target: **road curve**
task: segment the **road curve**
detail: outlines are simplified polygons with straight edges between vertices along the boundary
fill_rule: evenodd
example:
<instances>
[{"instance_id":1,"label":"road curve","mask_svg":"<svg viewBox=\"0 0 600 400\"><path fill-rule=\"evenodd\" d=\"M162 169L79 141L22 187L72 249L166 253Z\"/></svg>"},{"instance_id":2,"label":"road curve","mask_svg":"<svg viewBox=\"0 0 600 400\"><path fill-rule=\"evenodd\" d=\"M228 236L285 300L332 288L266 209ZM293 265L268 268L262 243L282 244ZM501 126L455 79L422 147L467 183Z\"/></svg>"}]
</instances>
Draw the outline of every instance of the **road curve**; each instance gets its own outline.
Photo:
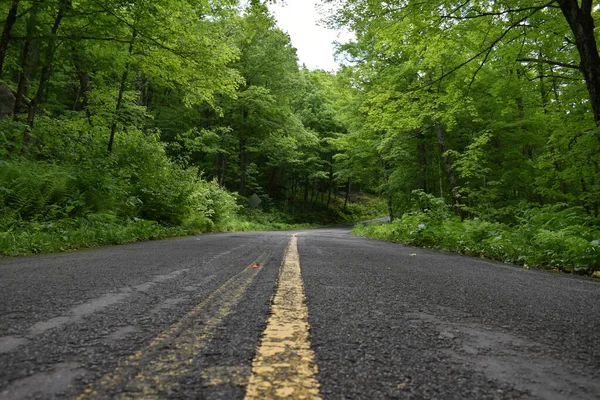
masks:
<instances>
[{"instance_id":1,"label":"road curve","mask_svg":"<svg viewBox=\"0 0 600 400\"><path fill-rule=\"evenodd\" d=\"M291 232L237 233L207 235L110 247L66 254L0 259L0 399L206 398L211 399L300 398L346 399L425 398L462 399L598 399L600 390L600 281L525 269L477 259L350 236L347 227Z\"/></svg>"}]
</instances>

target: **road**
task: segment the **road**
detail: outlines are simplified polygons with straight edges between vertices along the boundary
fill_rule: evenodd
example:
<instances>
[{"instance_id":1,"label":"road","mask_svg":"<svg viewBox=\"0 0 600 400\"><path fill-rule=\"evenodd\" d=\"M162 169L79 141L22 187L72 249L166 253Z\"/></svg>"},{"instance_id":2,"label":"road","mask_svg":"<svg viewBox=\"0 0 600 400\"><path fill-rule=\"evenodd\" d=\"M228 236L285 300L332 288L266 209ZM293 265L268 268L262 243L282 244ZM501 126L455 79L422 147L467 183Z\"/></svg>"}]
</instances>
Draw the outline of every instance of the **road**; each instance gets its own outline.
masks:
<instances>
[{"instance_id":1,"label":"road","mask_svg":"<svg viewBox=\"0 0 600 400\"><path fill-rule=\"evenodd\" d=\"M102 248L66 254L0 259L0 399L103 398L243 399L274 398L374 399L600 399L600 281L532 270L466 257L351 236L346 228L289 232L239 233L207 235Z\"/></svg>"}]
</instances>

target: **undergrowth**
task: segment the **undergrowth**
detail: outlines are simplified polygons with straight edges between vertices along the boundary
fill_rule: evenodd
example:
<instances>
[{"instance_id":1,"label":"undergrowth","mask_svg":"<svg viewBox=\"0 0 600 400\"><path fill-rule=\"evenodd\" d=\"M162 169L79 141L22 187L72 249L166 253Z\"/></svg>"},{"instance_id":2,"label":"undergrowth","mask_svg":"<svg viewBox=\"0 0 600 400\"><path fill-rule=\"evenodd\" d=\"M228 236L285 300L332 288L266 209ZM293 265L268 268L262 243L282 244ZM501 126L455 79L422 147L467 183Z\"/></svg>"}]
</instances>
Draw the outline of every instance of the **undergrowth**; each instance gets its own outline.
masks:
<instances>
[{"instance_id":1,"label":"undergrowth","mask_svg":"<svg viewBox=\"0 0 600 400\"><path fill-rule=\"evenodd\" d=\"M432 248L485 258L524 266L551 269L580 274L592 274L600 269L600 232L597 221L587 215L583 209L562 204L525 209L515 216L518 223L510 224L487 221L475 218L461 221L442 200L420 192L420 207L391 223L375 223L356 226L352 233L357 235L422 247Z\"/></svg>"},{"instance_id":2,"label":"undergrowth","mask_svg":"<svg viewBox=\"0 0 600 400\"><path fill-rule=\"evenodd\" d=\"M154 221L140 220L114 221L93 221L86 219L67 219L44 223L29 223L5 232L0 232L0 250L3 255L12 256L30 254L58 252L105 245L126 243L199 233L198 228L180 226L174 227L168 227L160 225Z\"/></svg>"},{"instance_id":3,"label":"undergrowth","mask_svg":"<svg viewBox=\"0 0 600 400\"><path fill-rule=\"evenodd\" d=\"M344 209L338 198L331 207L282 209L272 205L268 210L249 210L237 205L240 199L214 182L205 181L195 168L183 168L168 159L157 137L134 131L119 141L116 152L108 156L92 145L86 155L75 162L54 163L41 160L15 159L0 161L0 255L10 256L64 251L94 246L123 243L210 232L308 229L320 226L360 219L368 214L374 201L367 197L349 205Z\"/></svg>"},{"instance_id":4,"label":"undergrowth","mask_svg":"<svg viewBox=\"0 0 600 400\"><path fill-rule=\"evenodd\" d=\"M69 147L75 145L68 141L64 141L65 148L49 147L37 155L37 160L14 158L0 161L0 255L12 255L59 251L97 245L120 243L195 233L231 230L238 208L235 197L215 183L204 180L196 168L184 168L169 159L157 135L132 128L126 134L119 136L113 154L107 154L102 140L91 135L80 157L73 157ZM62 158L60 154L71 154Z\"/></svg>"}]
</instances>

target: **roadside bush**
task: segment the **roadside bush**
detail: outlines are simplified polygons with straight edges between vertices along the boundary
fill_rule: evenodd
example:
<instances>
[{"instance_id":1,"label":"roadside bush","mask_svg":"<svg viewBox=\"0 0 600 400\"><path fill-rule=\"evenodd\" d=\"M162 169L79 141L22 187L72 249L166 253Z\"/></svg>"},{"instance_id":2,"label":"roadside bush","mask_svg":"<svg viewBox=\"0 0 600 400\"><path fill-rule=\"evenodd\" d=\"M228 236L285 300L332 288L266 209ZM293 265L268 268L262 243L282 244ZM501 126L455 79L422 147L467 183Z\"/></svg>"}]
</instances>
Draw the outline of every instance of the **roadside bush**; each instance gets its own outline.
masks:
<instances>
[{"instance_id":1,"label":"roadside bush","mask_svg":"<svg viewBox=\"0 0 600 400\"><path fill-rule=\"evenodd\" d=\"M232 229L236 214L240 207L236 204L236 200L234 195L219 186L216 181L209 182L197 179L191 197L193 212L191 216L185 222L185 226L205 226L205 231L226 231Z\"/></svg>"},{"instance_id":2,"label":"roadside bush","mask_svg":"<svg viewBox=\"0 0 600 400\"><path fill-rule=\"evenodd\" d=\"M131 129L119 136L115 142L113 171L129 183L127 198L132 198L137 210L137 216L144 219L157 221L162 224L175 225L181 224L192 212L193 204L191 198L197 178L197 172L192 169L186 170L169 160L165 152L165 145L161 143L157 134L146 134L136 129Z\"/></svg>"},{"instance_id":3,"label":"roadside bush","mask_svg":"<svg viewBox=\"0 0 600 400\"><path fill-rule=\"evenodd\" d=\"M53 146L44 149L52 152L52 158L62 159L62 165L18 158L0 163L0 253L17 254L80 247L89 239L89 244L120 243L126 241L166 236L173 234L193 233L231 229L238 208L234 196L214 183L202 180L195 168L186 169L171 161L157 135L131 129L118 135L113 153L107 156L103 140L89 139L90 148L83 157L70 158L69 140L53 140ZM90 138L91 133L79 132L82 136Z\"/></svg>"},{"instance_id":4,"label":"roadside bush","mask_svg":"<svg viewBox=\"0 0 600 400\"><path fill-rule=\"evenodd\" d=\"M565 208L553 206L524 210L517 224L511 225L474 219L462 221L456 217L448 216L445 220L438 217L446 212L434 208L403 215L399 220L387 224L377 223L356 227L353 232L358 235L391 241L415 246L435 248L522 265L528 267L540 267L576 273L590 274L600 269L600 231L594 221L578 208Z\"/></svg>"}]
</instances>

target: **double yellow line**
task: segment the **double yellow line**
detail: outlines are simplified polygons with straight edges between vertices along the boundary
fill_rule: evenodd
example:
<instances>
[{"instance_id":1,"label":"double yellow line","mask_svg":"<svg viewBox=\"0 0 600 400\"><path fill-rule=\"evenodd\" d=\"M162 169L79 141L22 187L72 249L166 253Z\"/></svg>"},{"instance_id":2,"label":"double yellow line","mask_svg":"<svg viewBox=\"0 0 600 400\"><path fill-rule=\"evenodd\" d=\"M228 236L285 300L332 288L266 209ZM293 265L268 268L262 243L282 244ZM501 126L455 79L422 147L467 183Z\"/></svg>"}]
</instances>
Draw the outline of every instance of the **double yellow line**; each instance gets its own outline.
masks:
<instances>
[{"instance_id":1,"label":"double yellow line","mask_svg":"<svg viewBox=\"0 0 600 400\"><path fill-rule=\"evenodd\" d=\"M306 306L297 245L297 237L294 235L286 251L285 258L280 270L278 288L272 303L271 314L253 362L252 372L245 399L276 399L283 398L306 399L319 399L319 384L316 378L317 370L314 354L310 347L309 335L308 310Z\"/></svg>"},{"instance_id":2,"label":"double yellow line","mask_svg":"<svg viewBox=\"0 0 600 400\"><path fill-rule=\"evenodd\" d=\"M158 399L177 387L179 378L191 370L193 361L212 338L217 327L232 311L264 266L264 262L269 256L264 252L260 257L229 280L167 330L151 341L146 348L130 356L115 370L89 386L77 397L81 400L101 398ZM280 398L315 399L320 398L318 382L316 378L317 370L309 340L308 311L305 303L296 236L289 243L280 271L277 291L273 299L270 317L258 347L253 363L246 394L246 399L276 399Z\"/></svg>"}]
</instances>

